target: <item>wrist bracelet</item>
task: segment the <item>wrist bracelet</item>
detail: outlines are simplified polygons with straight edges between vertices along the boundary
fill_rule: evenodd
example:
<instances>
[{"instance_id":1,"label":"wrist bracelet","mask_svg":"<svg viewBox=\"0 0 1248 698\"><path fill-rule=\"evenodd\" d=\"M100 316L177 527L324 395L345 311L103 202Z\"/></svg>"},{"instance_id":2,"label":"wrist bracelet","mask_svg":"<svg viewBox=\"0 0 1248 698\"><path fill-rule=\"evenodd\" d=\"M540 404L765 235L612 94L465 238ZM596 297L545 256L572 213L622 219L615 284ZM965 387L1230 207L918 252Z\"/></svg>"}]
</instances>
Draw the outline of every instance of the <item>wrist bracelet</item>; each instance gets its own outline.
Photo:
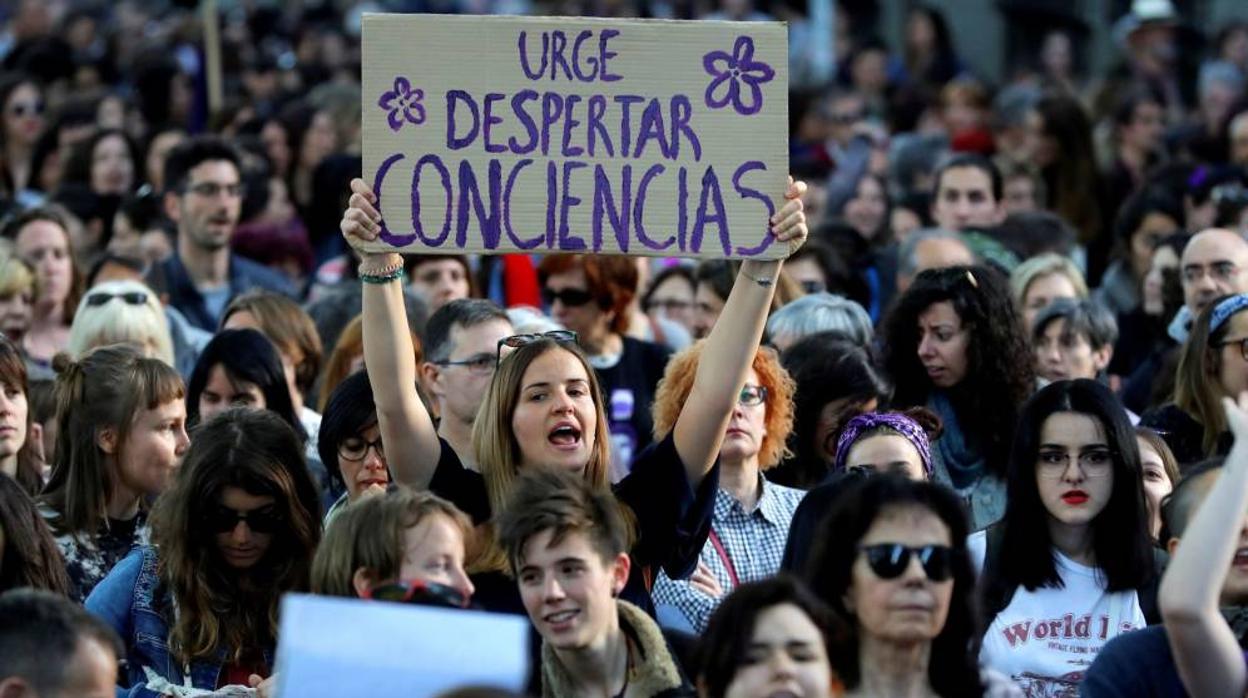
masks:
<instances>
[{"instance_id":1,"label":"wrist bracelet","mask_svg":"<svg viewBox=\"0 0 1248 698\"><path fill-rule=\"evenodd\" d=\"M391 262L375 268L367 268L368 261L362 262L357 269L359 276L385 276L391 274L397 270L404 268L404 259L399 255L395 254L385 255Z\"/></svg>"},{"instance_id":2,"label":"wrist bracelet","mask_svg":"<svg viewBox=\"0 0 1248 698\"><path fill-rule=\"evenodd\" d=\"M370 284L386 284L405 277L405 271L401 266L396 270L382 270L383 273L373 274L362 272L358 276L363 283Z\"/></svg>"},{"instance_id":3,"label":"wrist bracelet","mask_svg":"<svg viewBox=\"0 0 1248 698\"><path fill-rule=\"evenodd\" d=\"M743 265L739 273L743 276L759 285L760 287L767 288L771 287L774 283L774 277L757 277L753 276L746 271Z\"/></svg>"}]
</instances>

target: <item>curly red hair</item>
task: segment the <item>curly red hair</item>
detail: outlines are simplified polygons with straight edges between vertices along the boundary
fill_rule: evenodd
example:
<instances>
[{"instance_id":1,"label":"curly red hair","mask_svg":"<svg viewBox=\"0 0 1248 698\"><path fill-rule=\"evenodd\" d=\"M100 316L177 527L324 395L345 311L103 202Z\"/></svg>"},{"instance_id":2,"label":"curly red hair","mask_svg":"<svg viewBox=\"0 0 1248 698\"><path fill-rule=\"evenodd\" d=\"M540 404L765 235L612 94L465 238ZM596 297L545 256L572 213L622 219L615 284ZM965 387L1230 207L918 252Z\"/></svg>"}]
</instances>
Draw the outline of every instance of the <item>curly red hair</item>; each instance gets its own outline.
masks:
<instances>
[{"instance_id":1,"label":"curly red hair","mask_svg":"<svg viewBox=\"0 0 1248 698\"><path fill-rule=\"evenodd\" d=\"M796 383L782 366L776 352L768 347L760 347L751 365L759 377L760 384L767 389L765 431L758 458L760 470L770 468L792 454L787 447L787 441L794 424L794 398ZM700 340L687 349L672 357L658 386L652 409L655 439L662 439L672 430L683 406L692 389L700 356L705 346L705 340Z\"/></svg>"}]
</instances>

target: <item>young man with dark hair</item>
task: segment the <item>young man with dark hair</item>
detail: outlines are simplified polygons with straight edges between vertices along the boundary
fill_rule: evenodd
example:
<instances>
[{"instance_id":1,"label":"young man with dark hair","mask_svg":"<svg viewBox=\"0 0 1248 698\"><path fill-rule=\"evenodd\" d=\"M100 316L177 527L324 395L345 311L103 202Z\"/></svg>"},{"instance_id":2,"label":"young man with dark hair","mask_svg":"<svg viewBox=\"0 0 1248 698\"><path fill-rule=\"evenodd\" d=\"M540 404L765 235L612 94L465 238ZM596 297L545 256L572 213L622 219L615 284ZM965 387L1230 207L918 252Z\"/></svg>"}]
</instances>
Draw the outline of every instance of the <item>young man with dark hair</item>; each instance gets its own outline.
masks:
<instances>
[{"instance_id":1,"label":"young man with dark hair","mask_svg":"<svg viewBox=\"0 0 1248 698\"><path fill-rule=\"evenodd\" d=\"M540 663L542 696L601 695L629 697L692 696L693 691L656 623L641 609L617 598L628 578L631 561L628 552L631 533L618 503L610 491L596 490L577 475L552 469L525 473L516 479L509 503L496 525L530 619L542 638Z\"/></svg>"},{"instance_id":2,"label":"young man with dark hair","mask_svg":"<svg viewBox=\"0 0 1248 698\"><path fill-rule=\"evenodd\" d=\"M294 296L297 290L280 274L262 265L231 253L229 244L239 221L244 191L237 152L225 140L205 136L191 139L174 148L165 163L164 174L166 189L163 202L165 214L178 226L175 253L154 269L164 281L168 292L168 303L181 312L196 327L211 332L217 329L224 309L234 297L252 289L259 288Z\"/></svg>"},{"instance_id":3,"label":"young man with dark hair","mask_svg":"<svg viewBox=\"0 0 1248 698\"><path fill-rule=\"evenodd\" d=\"M1163 625L1153 625L1143 629L1122 635L1105 645L1088 671L1081 686L1081 695L1085 698L1167 698L1186 695L1172 655L1166 630ZM1163 526L1161 537L1170 553L1174 553L1188 525L1220 474L1224 460L1218 458L1202 462L1189 468L1173 492L1164 500L1162 508ZM1231 567L1222 588L1221 603L1223 613L1242 646L1248 646L1248 566L1236 564ZM1248 551L1248 519L1240 532L1240 551Z\"/></svg>"},{"instance_id":4,"label":"young man with dark hair","mask_svg":"<svg viewBox=\"0 0 1248 698\"><path fill-rule=\"evenodd\" d=\"M931 214L939 227L952 232L962 232L968 230L984 230L999 225L1005 216L1002 204L1003 184L1000 172L989 158L976 154L964 153L955 155L943 162L935 174Z\"/></svg>"},{"instance_id":5,"label":"young man with dark hair","mask_svg":"<svg viewBox=\"0 0 1248 698\"><path fill-rule=\"evenodd\" d=\"M499 341L515 333L507 314L491 301L476 299L457 299L442 305L429 319L422 338L426 361L420 366L420 377L424 388L437 407L439 417L438 434L454 451L466 469L478 470L472 446L472 434L475 417L491 382L496 364Z\"/></svg>"},{"instance_id":6,"label":"young man with dark hair","mask_svg":"<svg viewBox=\"0 0 1248 698\"><path fill-rule=\"evenodd\" d=\"M116 686L118 657L123 655L121 643L112 630L79 606L54 593L29 589L15 589L0 595L0 695L4 698L113 698Z\"/></svg>"}]
</instances>

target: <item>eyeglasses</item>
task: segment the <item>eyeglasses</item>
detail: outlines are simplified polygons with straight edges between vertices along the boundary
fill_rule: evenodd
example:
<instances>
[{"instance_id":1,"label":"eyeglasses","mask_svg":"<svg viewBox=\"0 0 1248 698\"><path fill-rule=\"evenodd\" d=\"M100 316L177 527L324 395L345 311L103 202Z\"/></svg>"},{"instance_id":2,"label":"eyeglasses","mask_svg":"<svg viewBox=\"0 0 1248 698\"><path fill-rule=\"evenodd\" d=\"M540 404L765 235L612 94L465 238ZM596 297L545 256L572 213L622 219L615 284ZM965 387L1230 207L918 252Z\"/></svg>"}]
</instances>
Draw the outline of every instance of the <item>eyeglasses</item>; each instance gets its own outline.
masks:
<instances>
[{"instance_id":1,"label":"eyeglasses","mask_svg":"<svg viewBox=\"0 0 1248 698\"><path fill-rule=\"evenodd\" d=\"M413 581L382 585L364 590L362 598L372 600L461 608L469 608L469 597L460 590L450 586L432 582Z\"/></svg>"},{"instance_id":2,"label":"eyeglasses","mask_svg":"<svg viewBox=\"0 0 1248 698\"><path fill-rule=\"evenodd\" d=\"M339 456L350 462L358 462L365 459L370 448L375 450L378 457L384 460L385 456L382 440L369 441L359 437L352 437L344 440L339 444L338 451Z\"/></svg>"},{"instance_id":3,"label":"eyeglasses","mask_svg":"<svg viewBox=\"0 0 1248 698\"><path fill-rule=\"evenodd\" d=\"M45 109L45 104L41 101L30 103L16 103L10 106L9 111L13 116L19 117L23 117L28 115L35 116L41 115Z\"/></svg>"},{"instance_id":4,"label":"eyeglasses","mask_svg":"<svg viewBox=\"0 0 1248 698\"><path fill-rule=\"evenodd\" d=\"M768 393L766 386L758 386L746 384L743 387L738 397L738 402L743 406L755 406L763 404L766 400Z\"/></svg>"},{"instance_id":5,"label":"eyeglasses","mask_svg":"<svg viewBox=\"0 0 1248 698\"><path fill-rule=\"evenodd\" d=\"M144 292L129 292L116 294L103 292L89 294L86 298L86 305L90 307L98 307L106 304L113 299L118 298L129 305L145 305L149 296Z\"/></svg>"},{"instance_id":6,"label":"eyeglasses","mask_svg":"<svg viewBox=\"0 0 1248 698\"><path fill-rule=\"evenodd\" d=\"M488 374L493 372L497 363L496 357L492 357L487 354L478 354L467 359L455 361L447 360L430 362L435 365L442 366L460 366L465 367L472 373L480 375Z\"/></svg>"},{"instance_id":7,"label":"eyeglasses","mask_svg":"<svg viewBox=\"0 0 1248 698\"><path fill-rule=\"evenodd\" d=\"M867 562L873 573L882 580L894 579L901 576L909 566L912 554L917 556L927 578L934 582L943 582L952 576L952 550L949 546L935 545L911 547L896 543L881 543L858 548L866 557Z\"/></svg>"},{"instance_id":8,"label":"eyeglasses","mask_svg":"<svg viewBox=\"0 0 1248 698\"><path fill-rule=\"evenodd\" d=\"M1088 478L1100 478L1109 475L1113 466L1113 454L1108 448L1093 448L1074 455L1083 474ZM1039 477L1047 479L1060 479L1068 469L1072 454L1059 450L1041 450L1038 455L1038 463L1037 467Z\"/></svg>"},{"instance_id":9,"label":"eyeglasses","mask_svg":"<svg viewBox=\"0 0 1248 698\"><path fill-rule=\"evenodd\" d=\"M560 301L563 305L571 307L577 307L585 305L594 300L594 295L585 290L575 289L566 289L555 291L547 288L543 288L541 293L545 304L552 305L556 301Z\"/></svg>"},{"instance_id":10,"label":"eyeglasses","mask_svg":"<svg viewBox=\"0 0 1248 698\"><path fill-rule=\"evenodd\" d=\"M231 198L238 198L242 196L244 190L242 183L226 184L222 184L215 182L200 182L193 184L187 185L186 190L197 195L207 198L214 198L224 192Z\"/></svg>"},{"instance_id":11,"label":"eyeglasses","mask_svg":"<svg viewBox=\"0 0 1248 698\"><path fill-rule=\"evenodd\" d=\"M689 309L693 304L688 301L673 299L653 299L646 304L646 310L661 310L668 313L682 311Z\"/></svg>"},{"instance_id":12,"label":"eyeglasses","mask_svg":"<svg viewBox=\"0 0 1248 698\"><path fill-rule=\"evenodd\" d=\"M568 330L555 330L544 333L530 333L514 335L499 340L496 352L496 362L501 362L503 347L517 349L546 338L562 344L577 344L578 336L576 332Z\"/></svg>"},{"instance_id":13,"label":"eyeglasses","mask_svg":"<svg viewBox=\"0 0 1248 698\"><path fill-rule=\"evenodd\" d=\"M1219 348L1230 345L1238 344L1240 347L1240 351L1241 357L1248 362L1248 337L1243 338L1225 340L1215 345Z\"/></svg>"},{"instance_id":14,"label":"eyeglasses","mask_svg":"<svg viewBox=\"0 0 1248 698\"><path fill-rule=\"evenodd\" d=\"M235 530L239 522L245 522L252 532L265 534L274 532L285 519L272 504L258 509L242 512L227 507L219 506L205 516L206 529L214 533L226 533Z\"/></svg>"}]
</instances>

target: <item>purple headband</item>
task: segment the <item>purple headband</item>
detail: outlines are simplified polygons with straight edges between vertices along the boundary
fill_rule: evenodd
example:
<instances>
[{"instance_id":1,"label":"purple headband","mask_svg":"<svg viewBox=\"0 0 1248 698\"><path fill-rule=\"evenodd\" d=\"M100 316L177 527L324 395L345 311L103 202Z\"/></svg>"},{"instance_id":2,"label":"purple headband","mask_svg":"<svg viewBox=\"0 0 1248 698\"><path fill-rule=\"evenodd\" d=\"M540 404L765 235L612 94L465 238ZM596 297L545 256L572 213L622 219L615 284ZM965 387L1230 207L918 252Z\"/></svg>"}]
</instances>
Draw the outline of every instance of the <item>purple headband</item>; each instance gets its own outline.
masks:
<instances>
[{"instance_id":1,"label":"purple headband","mask_svg":"<svg viewBox=\"0 0 1248 698\"><path fill-rule=\"evenodd\" d=\"M924 471L929 477L932 473L932 466L929 440L925 431L915 420L901 413L895 412L867 413L856 416L849 421L842 431L837 443L834 471L844 470L850 448L864 432L870 431L878 427L886 427L896 432L907 439L919 453Z\"/></svg>"}]
</instances>

